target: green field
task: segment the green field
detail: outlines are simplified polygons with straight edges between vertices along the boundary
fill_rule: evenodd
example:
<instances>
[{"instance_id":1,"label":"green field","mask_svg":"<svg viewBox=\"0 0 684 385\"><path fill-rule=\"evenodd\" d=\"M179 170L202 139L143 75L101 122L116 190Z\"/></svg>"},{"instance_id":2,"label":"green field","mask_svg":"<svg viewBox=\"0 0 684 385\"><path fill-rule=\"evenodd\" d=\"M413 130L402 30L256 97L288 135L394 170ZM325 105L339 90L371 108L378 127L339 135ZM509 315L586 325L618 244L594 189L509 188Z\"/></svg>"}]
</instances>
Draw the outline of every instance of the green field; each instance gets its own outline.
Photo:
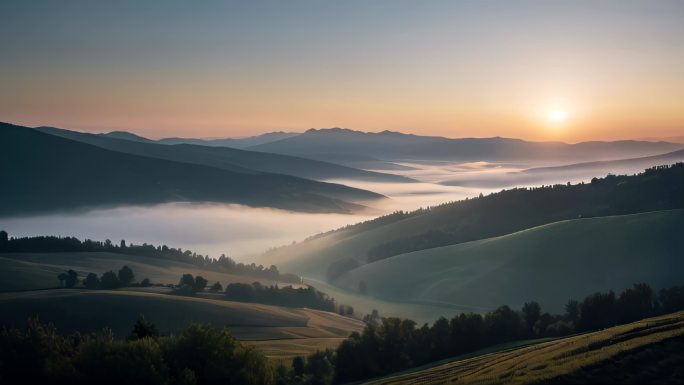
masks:
<instances>
[{"instance_id":1,"label":"green field","mask_svg":"<svg viewBox=\"0 0 684 385\"><path fill-rule=\"evenodd\" d=\"M248 283L259 281L263 284L273 284L278 282L263 278L259 278L242 275L235 275L207 269L191 264L164 259L128 255L116 253L96 252L67 252L63 253L41 253L37 254L9 253L0 254L0 291L10 291L52 288L60 286L57 275L69 269L75 269L83 279L90 272L100 275L109 270L117 271L125 264L134 270L136 282L148 277L153 283L176 284L183 273L190 273L194 275L200 275L209 280L210 284L217 281L224 285L237 282Z\"/></svg>"},{"instance_id":2,"label":"green field","mask_svg":"<svg viewBox=\"0 0 684 385\"><path fill-rule=\"evenodd\" d=\"M579 383L683 383L684 377L684 311L663 316L643 320L625 325L519 348L462 359L457 358L450 362L370 381L371 384L443 384L447 383L470 384L503 384Z\"/></svg>"},{"instance_id":3,"label":"green field","mask_svg":"<svg viewBox=\"0 0 684 385\"><path fill-rule=\"evenodd\" d=\"M637 282L645 282L657 289L683 283L681 273L684 269L684 241L681 231L684 227L684 209L639 214L564 221L538 227L504 236L404 254L356 268L337 279L334 284L349 291L358 290L360 280L365 282L370 296L384 300L482 311L506 304L518 309L525 301L536 300L548 311L559 312L569 298L579 299L596 291L621 290Z\"/></svg>"},{"instance_id":4,"label":"green field","mask_svg":"<svg viewBox=\"0 0 684 385\"><path fill-rule=\"evenodd\" d=\"M84 333L110 328L116 336L125 337L129 334L138 316L142 314L156 325L162 333L178 333L194 321L218 327L228 327L237 338L264 349L268 355L279 359L292 357L296 355L314 353L316 349L335 346L354 331L361 331L365 325L360 321L332 313L308 309L297 309L258 304L196 298L146 292L122 290L100 290L94 291L75 289L53 289L0 294L0 325L22 327L29 317L37 317L45 322L52 322L60 331L68 333L77 331Z\"/></svg>"}]
</instances>

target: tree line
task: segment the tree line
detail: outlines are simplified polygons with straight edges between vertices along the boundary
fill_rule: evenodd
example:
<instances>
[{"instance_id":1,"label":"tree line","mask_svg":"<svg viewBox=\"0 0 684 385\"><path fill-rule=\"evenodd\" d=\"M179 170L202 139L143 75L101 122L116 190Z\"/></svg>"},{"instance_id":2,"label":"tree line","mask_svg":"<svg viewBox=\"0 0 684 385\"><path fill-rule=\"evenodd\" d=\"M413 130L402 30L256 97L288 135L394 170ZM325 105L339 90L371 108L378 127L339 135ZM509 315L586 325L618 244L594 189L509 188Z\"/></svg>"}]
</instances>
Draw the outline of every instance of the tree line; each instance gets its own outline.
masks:
<instances>
[{"instance_id":1,"label":"tree line","mask_svg":"<svg viewBox=\"0 0 684 385\"><path fill-rule=\"evenodd\" d=\"M507 342L534 338L563 336L578 332L590 331L633 321L660 314L684 310L684 286L677 286L654 293L650 286L642 283L627 289L617 295L613 292L598 292L588 296L581 301L571 300L566 304L564 314L551 314L543 311L537 302L527 302L518 312L505 305L483 315L474 313L462 313L450 319L442 317L431 325L425 324L419 327L414 321L396 318L383 318L378 322L369 322L362 333L354 333L335 350L322 351L304 358L300 357L293 360L291 371L292 383L335 384L362 380L380 376Z\"/></svg>"},{"instance_id":2,"label":"tree line","mask_svg":"<svg viewBox=\"0 0 684 385\"><path fill-rule=\"evenodd\" d=\"M0 252L44 253L63 252L107 252L170 260L192 264L198 266L217 270L238 275L245 275L300 284L301 278L293 274L281 274L275 264L265 268L263 265L238 263L224 254L216 259L187 250L179 248L171 248L165 245L156 246L145 243L141 245L127 244L125 240L121 240L119 244L115 244L108 239L103 242L86 239L82 241L74 237L43 236L25 237L8 237L8 233L3 230L0 234Z\"/></svg>"},{"instance_id":3,"label":"tree line","mask_svg":"<svg viewBox=\"0 0 684 385\"><path fill-rule=\"evenodd\" d=\"M118 385L124 384L151 385L190 385L241 384L268 385L276 383L276 372L262 353L252 348L244 346L232 336L228 330L193 323L177 335L160 336L154 325L141 317L135 324L130 337L126 339L116 339L110 330L84 335L77 333L63 336L52 324L45 324L36 319L29 319L25 329L11 328L0 329L0 384L87 384Z\"/></svg>"}]
</instances>

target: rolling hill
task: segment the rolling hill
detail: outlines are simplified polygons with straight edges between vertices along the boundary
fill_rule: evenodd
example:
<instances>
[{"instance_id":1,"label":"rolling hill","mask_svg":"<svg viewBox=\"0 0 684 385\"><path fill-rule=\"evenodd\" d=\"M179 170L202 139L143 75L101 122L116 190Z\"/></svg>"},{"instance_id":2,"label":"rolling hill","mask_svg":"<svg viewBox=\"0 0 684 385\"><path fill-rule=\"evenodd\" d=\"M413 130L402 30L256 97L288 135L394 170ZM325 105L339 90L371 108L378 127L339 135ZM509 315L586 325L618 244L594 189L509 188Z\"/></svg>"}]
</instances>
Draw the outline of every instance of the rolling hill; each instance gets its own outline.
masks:
<instances>
[{"instance_id":1,"label":"rolling hill","mask_svg":"<svg viewBox=\"0 0 684 385\"><path fill-rule=\"evenodd\" d=\"M535 142L506 138L466 138L454 139L441 137L421 136L385 131L378 133L369 133L339 128L330 129L311 129L300 135L249 147L246 149L257 151L291 155L315 159L329 160L346 164L375 162L379 164L384 162L422 160L477 161L519 161L542 160L564 161L605 160L655 155L682 149L682 144L662 142L630 141L600 142L585 142L574 144L569 144L558 142Z\"/></svg>"},{"instance_id":2,"label":"rolling hill","mask_svg":"<svg viewBox=\"0 0 684 385\"><path fill-rule=\"evenodd\" d=\"M272 250L265 254L263 259L276 264L285 271L292 271L309 278L332 281L342 273L367 263L410 252L500 236L554 222L571 219L628 214L652 211L684 208L684 163L670 167L653 169L635 176L611 176L585 184L548 186L537 188L517 188L477 198L455 202L407 213L401 212L312 237L301 243Z\"/></svg>"},{"instance_id":3,"label":"rolling hill","mask_svg":"<svg viewBox=\"0 0 684 385\"><path fill-rule=\"evenodd\" d=\"M611 383L681 383L684 379L682 368L684 361L684 313L679 312L593 332L517 348L490 353L484 352L463 357L458 357L436 364L366 382L370 384L445 384L449 383L468 384L520 384Z\"/></svg>"},{"instance_id":4,"label":"rolling hill","mask_svg":"<svg viewBox=\"0 0 684 385\"><path fill-rule=\"evenodd\" d=\"M380 194L336 184L318 182L286 175L266 173L240 173L217 168L121 153L44 133L25 127L2 123L0 127L0 163L13 166L5 168L3 176L7 182L0 191L0 216L16 215L59 210L133 204L151 204L178 201L239 203L253 206L270 207L313 212L348 212L362 208L351 201L366 201L382 198Z\"/></svg>"},{"instance_id":5,"label":"rolling hill","mask_svg":"<svg viewBox=\"0 0 684 385\"><path fill-rule=\"evenodd\" d=\"M219 328L228 327L237 338L266 350L266 354L280 360L290 358L299 354L310 354L323 347L335 346L353 332L360 332L364 325L361 321L326 312L308 309L297 309L266 305L167 295L147 292L120 290L109 291L103 290L92 291L73 289L58 289L13 293L0 293L0 324L9 327L23 327L29 317L39 317L41 321L54 323L61 332L70 333L77 331L87 333L110 328L117 337L126 337L140 314L156 324L161 333L177 333L193 322L208 324ZM265 345L258 341L269 341Z\"/></svg>"},{"instance_id":6,"label":"rolling hill","mask_svg":"<svg viewBox=\"0 0 684 385\"><path fill-rule=\"evenodd\" d=\"M39 131L96 146L109 150L142 156L218 168L241 173L274 173L294 176L322 181L330 179L346 179L382 182L413 182L410 178L389 174L361 170L332 163L284 155L257 152L219 146L210 146L202 141L181 141L174 145L164 145L159 143L170 144L174 142L156 142L128 133L115 132L103 135L85 133L50 127L38 127Z\"/></svg>"},{"instance_id":7,"label":"rolling hill","mask_svg":"<svg viewBox=\"0 0 684 385\"><path fill-rule=\"evenodd\" d=\"M454 305L476 311L489 310L506 303L517 309L530 300L538 301L545 310L562 313L562 307L569 298L580 299L596 291L621 290L636 282L647 282L657 289L683 283L680 272L684 269L684 239L680 236L684 225L684 209L629 215L569 220L541 226L504 236L430 249L399 255L353 269L337 278L335 285L350 290L358 290L360 281L366 284L368 295L382 299L413 303Z\"/></svg>"}]
</instances>

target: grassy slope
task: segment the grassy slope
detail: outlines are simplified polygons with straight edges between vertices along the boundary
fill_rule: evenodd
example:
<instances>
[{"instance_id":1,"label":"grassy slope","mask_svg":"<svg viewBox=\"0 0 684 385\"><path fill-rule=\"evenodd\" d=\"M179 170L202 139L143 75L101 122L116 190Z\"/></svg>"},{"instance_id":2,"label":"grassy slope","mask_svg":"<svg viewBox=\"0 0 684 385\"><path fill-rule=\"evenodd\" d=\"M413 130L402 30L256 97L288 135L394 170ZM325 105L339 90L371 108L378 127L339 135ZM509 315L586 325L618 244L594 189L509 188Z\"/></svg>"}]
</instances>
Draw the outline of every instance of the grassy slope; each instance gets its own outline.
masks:
<instances>
[{"instance_id":1,"label":"grassy slope","mask_svg":"<svg viewBox=\"0 0 684 385\"><path fill-rule=\"evenodd\" d=\"M15 293L0 293L0 325L23 327L27 318L38 316L42 321L54 323L61 331L69 333L76 331L84 333L110 328L117 336L126 337L139 314L143 314L150 320L155 323L162 333L175 333L185 328L191 322L207 323L217 327L229 327L236 337L265 350L268 355L279 359L290 358L298 354L315 352L317 348L335 346L352 332L363 330L363 322L331 313L307 309L297 309L266 305L176 296L146 292L121 290L109 291L93 291L73 289L57 289ZM277 340L272 343L266 341Z\"/></svg>"},{"instance_id":2,"label":"grassy slope","mask_svg":"<svg viewBox=\"0 0 684 385\"><path fill-rule=\"evenodd\" d=\"M6 253L0 254L0 292L5 291L27 290L47 288L53 288L59 286L57 275L69 269L75 269L82 278L90 272L100 275L109 270L118 271L123 265L127 265L133 269L137 282L147 277L154 283L161 283L166 284L178 282L182 274L189 273L200 275L209 280L210 284L218 280L224 286L228 283L240 282L249 283L259 281L265 284L277 283L266 279L240 275L235 275L206 269L190 264L163 259L128 255L115 253L93 252L85 252L75 253L65 252L63 253L38 253L34 254L14 253Z\"/></svg>"},{"instance_id":3,"label":"grassy slope","mask_svg":"<svg viewBox=\"0 0 684 385\"><path fill-rule=\"evenodd\" d=\"M274 262L285 271L292 271L317 280L324 280L328 270L334 263L352 258L363 264L367 262L367 256L387 257L412 251L500 236L546 224L569 219L628 214L660 210L684 208L684 167L680 166L648 172L633 176L621 176L601 179L593 183L537 189L512 189L481 198L450 203L427 210L420 210L402 215L393 215L324 234L303 242L270 251L264 255L264 260Z\"/></svg>"},{"instance_id":4,"label":"grassy slope","mask_svg":"<svg viewBox=\"0 0 684 385\"><path fill-rule=\"evenodd\" d=\"M451 383L468 384L473 383L486 384L583 383L640 383L639 380L657 383L680 383L684 379L682 346L684 341L684 311L594 332L537 344L525 347L463 359L400 375L394 375L370 382L374 384L436 384Z\"/></svg>"},{"instance_id":5,"label":"grassy slope","mask_svg":"<svg viewBox=\"0 0 684 385\"><path fill-rule=\"evenodd\" d=\"M684 239L680 236L684 225L684 209L631 215L562 221L504 236L404 254L360 267L338 278L336 285L353 291L361 279L367 283L370 295L383 299L430 304L447 304L475 310L487 310L502 304L507 304L517 308L525 301L537 300L545 310L561 311L564 303L570 298L580 298L598 290L620 290L636 282L646 282L657 288L681 283L681 272L684 268Z\"/></svg>"}]
</instances>

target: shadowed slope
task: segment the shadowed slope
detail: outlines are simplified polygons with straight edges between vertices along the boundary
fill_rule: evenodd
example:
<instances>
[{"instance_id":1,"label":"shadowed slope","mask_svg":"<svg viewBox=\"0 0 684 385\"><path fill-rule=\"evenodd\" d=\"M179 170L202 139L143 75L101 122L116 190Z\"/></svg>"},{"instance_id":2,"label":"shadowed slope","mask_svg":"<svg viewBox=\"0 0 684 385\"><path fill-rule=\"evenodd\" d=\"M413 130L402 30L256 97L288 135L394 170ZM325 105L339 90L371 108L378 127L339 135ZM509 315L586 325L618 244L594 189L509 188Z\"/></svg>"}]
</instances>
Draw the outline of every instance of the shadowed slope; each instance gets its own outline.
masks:
<instances>
[{"instance_id":1,"label":"shadowed slope","mask_svg":"<svg viewBox=\"0 0 684 385\"><path fill-rule=\"evenodd\" d=\"M216 168L125 154L39 132L33 129L2 123L0 127L0 163L12 167L6 167L3 176L6 182L0 192L0 215L13 215L55 210L131 204L150 204L177 201L240 203L250 205L318 212L348 212L361 207L346 201L372 200L382 197L378 194L341 185L317 182L285 175L260 173L250 174L238 173Z\"/></svg>"},{"instance_id":2,"label":"shadowed slope","mask_svg":"<svg viewBox=\"0 0 684 385\"><path fill-rule=\"evenodd\" d=\"M367 171L326 162L284 155L255 152L219 146L208 146L200 142L180 142L175 145L165 145L156 143L152 141L131 140L119 135L98 135L78 132L49 127L39 127L39 131L93 145L110 150L149 157L213 167L243 173L251 173L262 172L275 173L319 180L334 179L343 179L364 180L380 182L412 182L410 178L394 175Z\"/></svg>"}]
</instances>

